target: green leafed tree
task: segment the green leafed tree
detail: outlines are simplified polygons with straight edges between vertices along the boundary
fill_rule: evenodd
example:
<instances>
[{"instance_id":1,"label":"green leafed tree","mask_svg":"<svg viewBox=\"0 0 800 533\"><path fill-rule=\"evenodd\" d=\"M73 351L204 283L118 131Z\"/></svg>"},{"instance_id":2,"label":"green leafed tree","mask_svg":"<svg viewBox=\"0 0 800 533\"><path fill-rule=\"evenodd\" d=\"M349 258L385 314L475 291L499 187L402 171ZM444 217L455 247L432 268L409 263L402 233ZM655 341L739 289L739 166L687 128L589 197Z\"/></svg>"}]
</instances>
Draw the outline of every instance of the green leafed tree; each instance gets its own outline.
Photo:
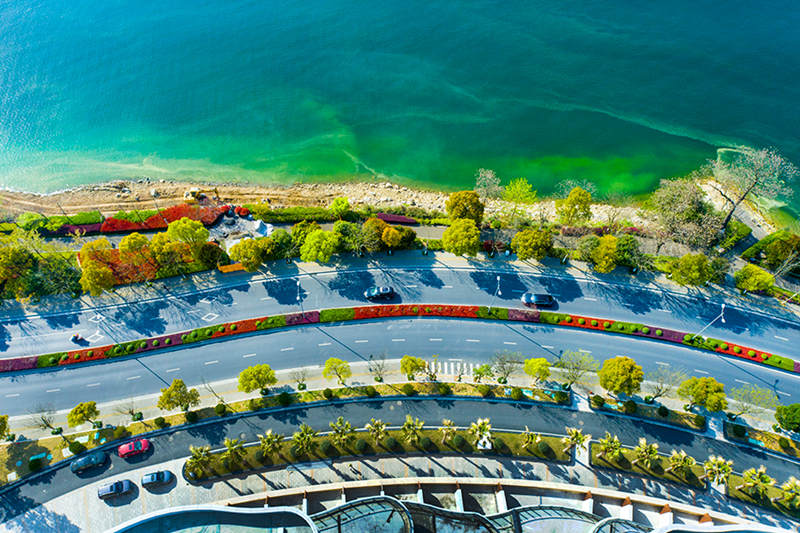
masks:
<instances>
[{"instance_id":1,"label":"green leafed tree","mask_svg":"<svg viewBox=\"0 0 800 533\"><path fill-rule=\"evenodd\" d=\"M340 237L337 233L323 230L316 230L308 235L300 249L300 256L303 261L310 262L327 263L338 249L340 241Z\"/></svg>"},{"instance_id":2,"label":"green leafed tree","mask_svg":"<svg viewBox=\"0 0 800 533\"><path fill-rule=\"evenodd\" d=\"M473 378L476 383L481 383L485 379L491 379L494 375L491 365L487 364L482 364L473 368Z\"/></svg>"},{"instance_id":3,"label":"green leafed tree","mask_svg":"<svg viewBox=\"0 0 800 533\"><path fill-rule=\"evenodd\" d=\"M110 290L115 284L115 277L111 269L104 264L93 261L89 261L82 265L81 272L80 285L83 291L94 297L100 296L104 292Z\"/></svg>"},{"instance_id":4,"label":"green leafed tree","mask_svg":"<svg viewBox=\"0 0 800 533\"><path fill-rule=\"evenodd\" d=\"M416 374L424 372L426 368L426 362L421 358L409 355L405 355L401 358L400 367L401 373L407 376L409 380L413 380Z\"/></svg>"},{"instance_id":5,"label":"green leafed tree","mask_svg":"<svg viewBox=\"0 0 800 533\"><path fill-rule=\"evenodd\" d=\"M598 244L591 253L591 256L595 271L602 273L607 273L612 271L616 267L617 261L617 238L612 235L605 235L599 238Z\"/></svg>"},{"instance_id":6,"label":"green leafed tree","mask_svg":"<svg viewBox=\"0 0 800 533\"><path fill-rule=\"evenodd\" d=\"M262 394L266 394L268 388L278 382L274 370L267 364L259 364L246 368L240 372L238 379L238 389L243 392L249 393L255 390L260 390Z\"/></svg>"},{"instance_id":7,"label":"green leafed tree","mask_svg":"<svg viewBox=\"0 0 800 533\"><path fill-rule=\"evenodd\" d=\"M711 279L712 273L710 262L704 254L694 254L688 253L673 262L671 271L672 275L672 280L679 284L683 285L698 286L703 285Z\"/></svg>"},{"instance_id":8,"label":"green leafed tree","mask_svg":"<svg viewBox=\"0 0 800 533\"><path fill-rule=\"evenodd\" d=\"M572 226L584 223L591 219L591 193L579 187L574 187L570 192L566 199L556 200L556 212L559 223L569 226Z\"/></svg>"},{"instance_id":9,"label":"green leafed tree","mask_svg":"<svg viewBox=\"0 0 800 533\"><path fill-rule=\"evenodd\" d=\"M542 261L552 249L553 245L553 240L551 232L545 229L537 229L529 228L518 232L514 235L511 245L520 260L524 260L533 259L537 261Z\"/></svg>"},{"instance_id":10,"label":"green leafed tree","mask_svg":"<svg viewBox=\"0 0 800 533\"><path fill-rule=\"evenodd\" d=\"M475 256L479 250L480 242L480 233L474 221L470 219L463 218L454 220L451 225L444 232L442 238L442 244L445 250L456 255L462 255Z\"/></svg>"},{"instance_id":11,"label":"green leafed tree","mask_svg":"<svg viewBox=\"0 0 800 533\"><path fill-rule=\"evenodd\" d=\"M361 244L363 245L367 252L374 253L383 249L384 244L382 238L384 232L389 226L387 223L380 219L372 217L366 220L362 226L361 231Z\"/></svg>"},{"instance_id":12,"label":"green leafed tree","mask_svg":"<svg viewBox=\"0 0 800 533\"><path fill-rule=\"evenodd\" d=\"M390 249L394 249L399 247L402 241L402 234L396 228L389 226L384 231L381 237L381 241Z\"/></svg>"},{"instance_id":13,"label":"green leafed tree","mask_svg":"<svg viewBox=\"0 0 800 533\"><path fill-rule=\"evenodd\" d=\"M446 208L448 215L451 219L470 219L479 225L483 217L484 209L484 205L479 196L475 191L460 191L451 193L446 204Z\"/></svg>"},{"instance_id":14,"label":"green leafed tree","mask_svg":"<svg viewBox=\"0 0 800 533\"><path fill-rule=\"evenodd\" d=\"M609 392L616 395L623 394L630 396L640 391L644 375L642 368L631 358L623 356L620 356L605 360L598 374L600 385Z\"/></svg>"},{"instance_id":15,"label":"green leafed tree","mask_svg":"<svg viewBox=\"0 0 800 533\"><path fill-rule=\"evenodd\" d=\"M753 264L747 264L740 270L735 273L734 278L737 288L748 291L753 292L767 291L774 286L774 276L768 272Z\"/></svg>"},{"instance_id":16,"label":"green leafed tree","mask_svg":"<svg viewBox=\"0 0 800 533\"><path fill-rule=\"evenodd\" d=\"M173 241L186 243L192 251L192 254L196 256L201 246L209 240L209 231L205 228L201 222L184 217L169 224L167 230L167 236Z\"/></svg>"},{"instance_id":17,"label":"green leafed tree","mask_svg":"<svg viewBox=\"0 0 800 533\"><path fill-rule=\"evenodd\" d=\"M88 402L82 402L77 405L68 413L67 418L68 425L71 427L75 427L88 422L93 422L99 415L99 410L97 409L96 402L92 401Z\"/></svg>"},{"instance_id":18,"label":"green leafed tree","mask_svg":"<svg viewBox=\"0 0 800 533\"><path fill-rule=\"evenodd\" d=\"M730 397L736 402L737 407L731 411L736 416L755 413L760 410L774 410L778 407L779 403L778 397L772 389L752 384L747 384L731 390Z\"/></svg>"},{"instance_id":19,"label":"green leafed tree","mask_svg":"<svg viewBox=\"0 0 800 533\"><path fill-rule=\"evenodd\" d=\"M335 378L340 385L344 386L346 380L352 376L352 371L348 362L341 359L332 357L326 360L322 373L326 379L330 380Z\"/></svg>"},{"instance_id":20,"label":"green leafed tree","mask_svg":"<svg viewBox=\"0 0 800 533\"><path fill-rule=\"evenodd\" d=\"M727 406L727 401L724 390L724 385L720 383L712 377L691 377L682 383L678 388L677 393L679 397L690 402L690 407L695 405L704 407L711 412L716 412L724 410Z\"/></svg>"},{"instance_id":21,"label":"green leafed tree","mask_svg":"<svg viewBox=\"0 0 800 533\"><path fill-rule=\"evenodd\" d=\"M119 244L119 259L123 262L138 266L154 261L151 253L149 250L149 240L144 235L134 232L122 238Z\"/></svg>"},{"instance_id":22,"label":"green leafed tree","mask_svg":"<svg viewBox=\"0 0 800 533\"><path fill-rule=\"evenodd\" d=\"M775 418L780 427L788 431L800 431L800 403L796 403L784 406L778 406L775 414Z\"/></svg>"},{"instance_id":23,"label":"green leafed tree","mask_svg":"<svg viewBox=\"0 0 800 533\"><path fill-rule=\"evenodd\" d=\"M304 220L293 225L291 229L291 238L293 247L297 250L300 250L309 235L316 231L321 230L320 226L316 222Z\"/></svg>"},{"instance_id":24,"label":"green leafed tree","mask_svg":"<svg viewBox=\"0 0 800 533\"><path fill-rule=\"evenodd\" d=\"M263 249L256 239L243 239L231 247L230 252L230 256L233 260L241 263L244 269L248 272L256 272L263 262Z\"/></svg>"},{"instance_id":25,"label":"green leafed tree","mask_svg":"<svg viewBox=\"0 0 800 533\"><path fill-rule=\"evenodd\" d=\"M545 358L531 358L524 361L524 372L532 379L534 386L545 381L550 377L550 362Z\"/></svg>"},{"instance_id":26,"label":"green leafed tree","mask_svg":"<svg viewBox=\"0 0 800 533\"><path fill-rule=\"evenodd\" d=\"M163 388L157 404L158 408L165 411L180 408L184 411L188 411L192 407L199 405L199 392L195 388L189 389L181 379L174 379L169 387Z\"/></svg>"},{"instance_id":27,"label":"green leafed tree","mask_svg":"<svg viewBox=\"0 0 800 533\"><path fill-rule=\"evenodd\" d=\"M0 439L6 439L10 433L9 426L9 415L0 415Z\"/></svg>"},{"instance_id":28,"label":"green leafed tree","mask_svg":"<svg viewBox=\"0 0 800 533\"><path fill-rule=\"evenodd\" d=\"M338 197L334 199L329 207L329 211L340 220L350 211L350 205L349 200L345 197Z\"/></svg>"}]
</instances>

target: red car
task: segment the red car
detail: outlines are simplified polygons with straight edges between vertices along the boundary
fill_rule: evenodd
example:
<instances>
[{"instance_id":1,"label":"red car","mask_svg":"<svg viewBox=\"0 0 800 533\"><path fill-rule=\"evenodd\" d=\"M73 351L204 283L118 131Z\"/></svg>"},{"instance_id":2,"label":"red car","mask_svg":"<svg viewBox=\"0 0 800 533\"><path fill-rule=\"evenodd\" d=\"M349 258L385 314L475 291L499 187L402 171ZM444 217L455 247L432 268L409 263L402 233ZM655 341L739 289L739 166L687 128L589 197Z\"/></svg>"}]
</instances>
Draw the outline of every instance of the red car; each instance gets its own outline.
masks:
<instances>
[{"instance_id":1,"label":"red car","mask_svg":"<svg viewBox=\"0 0 800 533\"><path fill-rule=\"evenodd\" d=\"M125 458L144 453L150 449L151 445L148 439L144 438L140 439L137 439L119 446L117 450L119 457Z\"/></svg>"}]
</instances>

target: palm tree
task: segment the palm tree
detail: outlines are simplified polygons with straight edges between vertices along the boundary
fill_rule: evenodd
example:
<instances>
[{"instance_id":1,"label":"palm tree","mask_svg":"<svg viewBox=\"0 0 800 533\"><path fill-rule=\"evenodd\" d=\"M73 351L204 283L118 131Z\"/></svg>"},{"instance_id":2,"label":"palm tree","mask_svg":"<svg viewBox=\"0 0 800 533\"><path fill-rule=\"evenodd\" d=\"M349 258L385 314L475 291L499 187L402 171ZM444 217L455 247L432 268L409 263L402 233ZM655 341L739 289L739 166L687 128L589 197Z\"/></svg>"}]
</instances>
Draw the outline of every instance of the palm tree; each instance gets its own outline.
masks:
<instances>
[{"instance_id":1,"label":"palm tree","mask_svg":"<svg viewBox=\"0 0 800 533\"><path fill-rule=\"evenodd\" d=\"M690 456L683 450L678 451L673 449L669 458L669 466L665 470L666 473L675 472L685 476L696 464L696 460Z\"/></svg>"},{"instance_id":2,"label":"palm tree","mask_svg":"<svg viewBox=\"0 0 800 533\"><path fill-rule=\"evenodd\" d=\"M610 460L615 460L620 456L622 448L621 442L616 435L612 435L608 432L606 432L605 436L598 441L598 449L599 447L598 457Z\"/></svg>"},{"instance_id":3,"label":"palm tree","mask_svg":"<svg viewBox=\"0 0 800 533\"><path fill-rule=\"evenodd\" d=\"M752 468L744 471L742 477L742 483L735 488L738 490L743 490L751 495L755 495L759 498L763 498L766 494L769 488L775 484L775 479L766 474L766 468L762 464L758 469Z\"/></svg>"},{"instance_id":4,"label":"palm tree","mask_svg":"<svg viewBox=\"0 0 800 533\"><path fill-rule=\"evenodd\" d=\"M282 441L284 440L284 436L273 432L271 428L263 435L258 435L260 443L260 450L263 456L269 456L278 452Z\"/></svg>"},{"instance_id":5,"label":"palm tree","mask_svg":"<svg viewBox=\"0 0 800 533\"><path fill-rule=\"evenodd\" d=\"M187 469L196 474L200 474L207 467L208 467L211 461L210 446L190 446L190 451L191 455L187 461Z\"/></svg>"},{"instance_id":6,"label":"palm tree","mask_svg":"<svg viewBox=\"0 0 800 533\"><path fill-rule=\"evenodd\" d=\"M421 432L425 422L417 418L412 418L411 415L407 415L404 423L401 429L402 437L408 442L412 444L417 444L421 437Z\"/></svg>"},{"instance_id":7,"label":"palm tree","mask_svg":"<svg viewBox=\"0 0 800 533\"><path fill-rule=\"evenodd\" d=\"M585 434L580 429L567 427L566 430L567 435L561 439L565 447L563 453L569 452L573 447L577 447L579 449L586 449L587 443L591 438L591 435Z\"/></svg>"},{"instance_id":8,"label":"palm tree","mask_svg":"<svg viewBox=\"0 0 800 533\"><path fill-rule=\"evenodd\" d=\"M365 429L373 439L377 443L381 442L387 435L387 426L384 422L379 419L378 420L371 418L370 422L365 425Z\"/></svg>"},{"instance_id":9,"label":"palm tree","mask_svg":"<svg viewBox=\"0 0 800 533\"><path fill-rule=\"evenodd\" d=\"M720 456L711 456L703 464L704 473L701 478L710 480L710 482L718 485L726 482L732 471L732 461L727 460Z\"/></svg>"},{"instance_id":10,"label":"palm tree","mask_svg":"<svg viewBox=\"0 0 800 533\"><path fill-rule=\"evenodd\" d=\"M300 426L299 430L292 435L292 444L296 455L305 455L313 451L316 443L315 439L318 433L311 428L311 427L304 423Z\"/></svg>"},{"instance_id":11,"label":"palm tree","mask_svg":"<svg viewBox=\"0 0 800 533\"><path fill-rule=\"evenodd\" d=\"M541 434L531 432L527 426L525 426L525 430L523 433L523 439L522 448L526 450L530 450L533 446L538 444L542 439Z\"/></svg>"},{"instance_id":12,"label":"palm tree","mask_svg":"<svg viewBox=\"0 0 800 533\"><path fill-rule=\"evenodd\" d=\"M471 435L475 438L476 443L485 438L491 438L491 429L492 427L489 418L480 418L473 422L470 426L468 430Z\"/></svg>"},{"instance_id":13,"label":"palm tree","mask_svg":"<svg viewBox=\"0 0 800 533\"><path fill-rule=\"evenodd\" d=\"M649 469L654 461L658 459L659 456L657 443L648 443L645 437L639 438L639 444L633 449L636 457L632 462L633 465L640 464Z\"/></svg>"},{"instance_id":14,"label":"palm tree","mask_svg":"<svg viewBox=\"0 0 800 533\"><path fill-rule=\"evenodd\" d=\"M231 465L237 465L246 455L241 439L233 439L225 438L224 442L225 450L221 455L222 460Z\"/></svg>"},{"instance_id":15,"label":"palm tree","mask_svg":"<svg viewBox=\"0 0 800 533\"><path fill-rule=\"evenodd\" d=\"M800 508L800 481L793 476L781 486L781 491L780 495L771 499L773 503L779 502L791 509L796 509Z\"/></svg>"},{"instance_id":16,"label":"palm tree","mask_svg":"<svg viewBox=\"0 0 800 533\"><path fill-rule=\"evenodd\" d=\"M452 420L448 419L442 419L442 427L438 430L442 436L442 444L446 444L448 442L453 438L456 433L456 429L454 424Z\"/></svg>"},{"instance_id":17,"label":"palm tree","mask_svg":"<svg viewBox=\"0 0 800 533\"><path fill-rule=\"evenodd\" d=\"M336 421L332 422L329 424L332 431L332 435L331 439L336 446L346 446L351 442L354 437L354 432L350 422L345 420L342 416L339 416Z\"/></svg>"}]
</instances>

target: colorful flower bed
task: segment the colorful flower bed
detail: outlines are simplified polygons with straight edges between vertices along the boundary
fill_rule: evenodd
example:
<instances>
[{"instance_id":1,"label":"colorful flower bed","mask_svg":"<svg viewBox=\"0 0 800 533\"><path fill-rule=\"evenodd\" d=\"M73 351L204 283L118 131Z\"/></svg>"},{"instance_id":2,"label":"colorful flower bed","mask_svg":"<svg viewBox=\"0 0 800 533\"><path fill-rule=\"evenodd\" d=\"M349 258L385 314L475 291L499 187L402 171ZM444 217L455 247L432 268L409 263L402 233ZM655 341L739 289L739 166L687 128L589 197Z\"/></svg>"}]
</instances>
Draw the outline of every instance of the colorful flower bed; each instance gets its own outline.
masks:
<instances>
[{"instance_id":1,"label":"colorful flower bed","mask_svg":"<svg viewBox=\"0 0 800 533\"><path fill-rule=\"evenodd\" d=\"M0 372L11 372L37 368L58 366L128 355L227 336L298 325L412 316L417 317L428 316L512 321L547 324L565 327L575 327L610 333L630 335L681 344L737 357L750 361L769 365L789 371L800 373L800 362L785 357L714 339L696 337L676 330L662 329L637 323L609 320L593 317L527 309L513 309L498 307L428 304L403 304L399 305L378 305L318 310L248 319L219 324L191 330L114 345L103 346L42 355L0 360Z\"/></svg>"},{"instance_id":2,"label":"colorful flower bed","mask_svg":"<svg viewBox=\"0 0 800 533\"><path fill-rule=\"evenodd\" d=\"M414 225L418 223L416 219L407 216L380 212L375 215L375 217L384 221L390 224L401 224Z\"/></svg>"},{"instance_id":3,"label":"colorful flower bed","mask_svg":"<svg viewBox=\"0 0 800 533\"><path fill-rule=\"evenodd\" d=\"M161 229L165 229L169 223L185 217L202 222L205 225L212 225L228 210L230 206L208 207L184 204L179 204L165 209L153 214L145 211L140 217L132 216L127 213L119 213L114 217L105 218L99 230L103 233L112 233Z\"/></svg>"}]
</instances>

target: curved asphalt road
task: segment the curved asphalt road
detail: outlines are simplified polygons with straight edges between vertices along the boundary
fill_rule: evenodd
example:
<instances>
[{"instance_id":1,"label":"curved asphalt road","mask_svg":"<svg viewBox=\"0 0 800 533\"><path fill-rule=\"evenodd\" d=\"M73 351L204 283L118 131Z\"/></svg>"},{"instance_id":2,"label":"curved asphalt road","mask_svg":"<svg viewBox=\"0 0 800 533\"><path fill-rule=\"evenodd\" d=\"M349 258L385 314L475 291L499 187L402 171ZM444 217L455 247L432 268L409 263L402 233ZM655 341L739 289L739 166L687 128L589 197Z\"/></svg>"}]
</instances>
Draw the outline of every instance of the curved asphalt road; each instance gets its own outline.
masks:
<instances>
[{"instance_id":1,"label":"curved asphalt road","mask_svg":"<svg viewBox=\"0 0 800 533\"><path fill-rule=\"evenodd\" d=\"M429 359L437 353L441 363L455 363L457 359L469 363L487 363L496 351L505 349L521 352L525 357L544 356L554 362L563 350L587 350L599 360L620 355L632 356L649 372L661 365L682 367L691 374L701 376L711 374L730 388L750 383L774 388L784 404L800 400L800 376L761 365L744 364L735 359L678 345L593 331L532 324L453 319L424 318L420 319L387 319L332 325L308 325L158 352L143 356L56 370L27 372L17 375L0 375L3 412L14 416L45 408L69 409L82 400L102 402L155 393L178 376L191 386L236 376L242 369L257 363L268 363L276 370L319 365L332 355L351 361L365 361L371 355L386 354L389 359L411 354Z\"/></svg>"},{"instance_id":2,"label":"curved asphalt road","mask_svg":"<svg viewBox=\"0 0 800 533\"><path fill-rule=\"evenodd\" d=\"M234 419L219 419L210 423L152 437L153 449L152 453L126 460L112 455L109 467L76 476L65 466L12 490L0 492L0 523L48 500L82 486L85 480L121 473L149 464L153 465L187 456L189 445L210 444L217 449L226 437L244 438L248 443L257 440L256 435L268 429L287 435L295 431L301 421L320 431L329 431L328 423L340 415L361 428L371 417L378 417L391 426L401 426L407 413L420 418L435 427L444 417L453 420L457 426L467 426L478 417L489 417L494 428L522 430L527 425L532 431L563 434L565 426L580 427L596 439L608 431L619 436L624 445L634 445L642 434L660 443L662 451L668 453L672 448L681 449L701 461L711 454L721 455L733 461L737 472L764 464L771 475L782 481L797 473L797 464L754 450L693 433L625 417L575 411L567 408L543 405L517 405L512 403L481 400L439 400L402 398L404 401L379 399L352 403L325 404L308 407L262 413Z\"/></svg>"}]
</instances>

